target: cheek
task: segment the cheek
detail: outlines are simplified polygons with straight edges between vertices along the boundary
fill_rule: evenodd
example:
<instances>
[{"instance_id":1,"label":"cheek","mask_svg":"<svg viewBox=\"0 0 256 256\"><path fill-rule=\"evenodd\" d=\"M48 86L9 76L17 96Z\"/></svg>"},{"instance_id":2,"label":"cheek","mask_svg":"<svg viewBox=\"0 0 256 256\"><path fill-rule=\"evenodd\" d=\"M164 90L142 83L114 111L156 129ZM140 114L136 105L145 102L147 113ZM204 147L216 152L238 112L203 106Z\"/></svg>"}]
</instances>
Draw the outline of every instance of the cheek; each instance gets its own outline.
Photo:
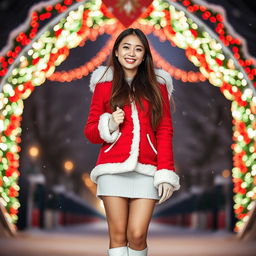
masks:
<instances>
[{"instance_id":1,"label":"cheek","mask_svg":"<svg viewBox=\"0 0 256 256\"><path fill-rule=\"evenodd\" d=\"M139 54L139 58L142 59L143 59L144 55L144 52L143 52Z\"/></svg>"},{"instance_id":2,"label":"cheek","mask_svg":"<svg viewBox=\"0 0 256 256\"><path fill-rule=\"evenodd\" d=\"M138 55L139 60L142 61L144 56L144 54L142 53Z\"/></svg>"},{"instance_id":3,"label":"cheek","mask_svg":"<svg viewBox=\"0 0 256 256\"><path fill-rule=\"evenodd\" d=\"M121 59L122 58L125 56L125 52L123 51L119 51L118 57Z\"/></svg>"}]
</instances>

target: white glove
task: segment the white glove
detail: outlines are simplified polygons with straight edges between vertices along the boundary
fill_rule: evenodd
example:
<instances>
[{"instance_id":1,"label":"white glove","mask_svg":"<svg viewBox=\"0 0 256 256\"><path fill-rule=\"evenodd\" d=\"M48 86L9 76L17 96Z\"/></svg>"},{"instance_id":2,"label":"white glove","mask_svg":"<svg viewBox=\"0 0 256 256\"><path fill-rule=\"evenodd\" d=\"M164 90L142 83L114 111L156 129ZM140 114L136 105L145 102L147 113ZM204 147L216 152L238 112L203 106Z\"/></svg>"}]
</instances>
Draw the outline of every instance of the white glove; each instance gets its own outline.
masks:
<instances>
[{"instance_id":1,"label":"white glove","mask_svg":"<svg viewBox=\"0 0 256 256\"><path fill-rule=\"evenodd\" d=\"M171 184L167 183L161 183L160 185L159 183L158 190L158 195L161 196L161 197L158 203L159 204L163 203L165 201L170 198L173 193L174 189L174 188Z\"/></svg>"}]
</instances>

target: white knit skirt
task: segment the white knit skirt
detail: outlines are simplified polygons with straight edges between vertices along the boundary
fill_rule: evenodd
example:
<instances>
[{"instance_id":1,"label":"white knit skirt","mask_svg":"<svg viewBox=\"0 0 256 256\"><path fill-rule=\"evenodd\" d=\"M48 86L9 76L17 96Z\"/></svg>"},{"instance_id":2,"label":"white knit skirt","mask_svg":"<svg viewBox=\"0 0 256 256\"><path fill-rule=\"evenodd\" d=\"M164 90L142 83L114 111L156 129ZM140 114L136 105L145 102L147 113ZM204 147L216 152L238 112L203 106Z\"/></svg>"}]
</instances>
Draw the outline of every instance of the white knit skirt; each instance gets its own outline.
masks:
<instances>
[{"instance_id":1,"label":"white knit skirt","mask_svg":"<svg viewBox=\"0 0 256 256\"><path fill-rule=\"evenodd\" d=\"M158 191L153 185L154 177L146 175L133 171L131 172L120 173L114 174L108 174L100 175L97 179L97 191L96 195L98 199L103 199L99 196L103 195L110 196L116 196L130 198L142 198L155 199L159 200Z\"/></svg>"}]
</instances>

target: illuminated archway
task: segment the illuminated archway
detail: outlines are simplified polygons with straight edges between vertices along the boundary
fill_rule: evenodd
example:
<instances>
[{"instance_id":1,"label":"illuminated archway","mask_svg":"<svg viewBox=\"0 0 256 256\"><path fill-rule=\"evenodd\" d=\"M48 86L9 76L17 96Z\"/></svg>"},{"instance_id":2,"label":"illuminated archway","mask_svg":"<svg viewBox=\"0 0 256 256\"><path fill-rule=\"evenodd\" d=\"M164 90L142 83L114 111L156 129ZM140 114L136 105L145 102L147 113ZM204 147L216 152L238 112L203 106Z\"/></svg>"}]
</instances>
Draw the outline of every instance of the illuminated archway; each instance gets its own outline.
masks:
<instances>
[{"instance_id":1,"label":"illuminated archway","mask_svg":"<svg viewBox=\"0 0 256 256\"><path fill-rule=\"evenodd\" d=\"M108 10L100 0L82 1L65 0L48 3L37 12L34 8L31 12L31 19L27 30L19 33L14 40L14 45L7 52L5 56L0 57L0 74L2 78L0 88L0 151L0 187L1 201L9 213L7 217L11 223L16 223L19 204L17 198L19 189L17 182L19 175L19 158L21 129L20 125L23 109L23 100L29 96L36 86L40 86L47 79L62 81L71 81L87 75L103 62L109 54L114 39L124 27ZM201 74L195 72L189 73L176 69L166 62L155 52L155 61L158 66L163 68L176 78L185 81L198 81L208 79L211 84L218 86L226 98L232 101L231 111L233 118L233 177L235 197L234 211L239 220L236 224L236 231L240 229L248 217L248 211L252 208L252 203L256 198L256 167L255 163L256 153L256 124L255 115L256 111L255 82L256 69L253 65L253 60L245 59L240 40L227 33L222 15L209 9L201 4L196 4L191 1L169 1L155 0L132 26L142 28L146 34L153 33L162 40L169 40L172 44L185 50L186 55L189 60L199 67ZM67 72L54 73L55 67L61 64L69 54L69 49L83 45L87 39L95 40L102 33L110 34L110 39L97 56L80 68ZM46 20L51 18L50 22L43 28L38 31L39 25L39 20ZM214 33L199 17L210 21L215 27Z\"/></svg>"}]
</instances>

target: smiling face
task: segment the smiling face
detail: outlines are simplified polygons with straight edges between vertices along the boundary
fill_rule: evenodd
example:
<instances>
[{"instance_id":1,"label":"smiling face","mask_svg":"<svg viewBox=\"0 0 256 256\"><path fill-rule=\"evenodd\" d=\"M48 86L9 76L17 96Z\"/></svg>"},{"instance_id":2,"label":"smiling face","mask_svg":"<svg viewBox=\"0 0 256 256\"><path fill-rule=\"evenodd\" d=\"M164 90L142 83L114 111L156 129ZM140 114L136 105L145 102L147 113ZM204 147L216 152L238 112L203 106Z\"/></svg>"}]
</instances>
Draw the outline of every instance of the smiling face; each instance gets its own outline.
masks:
<instances>
[{"instance_id":1,"label":"smiling face","mask_svg":"<svg viewBox=\"0 0 256 256\"><path fill-rule=\"evenodd\" d=\"M117 50L115 52L116 57L117 57L119 62L123 68L126 77L134 77L137 72L138 66L142 63L145 51L145 50L143 45L139 38L135 35L131 34L131 35L126 36L120 43Z\"/></svg>"}]
</instances>

